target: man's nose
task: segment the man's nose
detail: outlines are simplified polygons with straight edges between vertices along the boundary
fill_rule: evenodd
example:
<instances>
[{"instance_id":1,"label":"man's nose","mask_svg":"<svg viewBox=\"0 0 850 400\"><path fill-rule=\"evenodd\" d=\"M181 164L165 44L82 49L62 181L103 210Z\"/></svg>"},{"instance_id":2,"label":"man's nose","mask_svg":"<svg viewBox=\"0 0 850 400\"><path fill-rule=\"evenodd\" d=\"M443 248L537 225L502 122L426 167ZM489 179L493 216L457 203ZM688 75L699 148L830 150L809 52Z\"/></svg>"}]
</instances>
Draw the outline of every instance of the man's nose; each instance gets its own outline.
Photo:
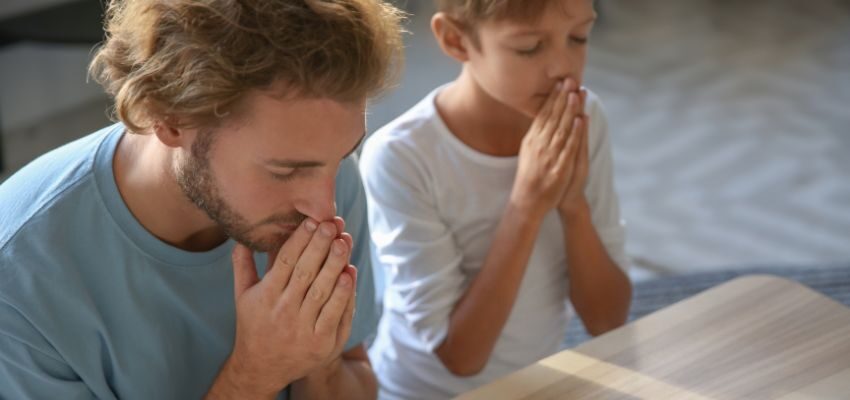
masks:
<instances>
[{"instance_id":1,"label":"man's nose","mask_svg":"<svg viewBox=\"0 0 850 400\"><path fill-rule=\"evenodd\" d=\"M335 191L335 176L328 175L314 181L305 189L301 195L301 212L306 215L318 221L322 221L331 220L336 214Z\"/></svg>"}]
</instances>

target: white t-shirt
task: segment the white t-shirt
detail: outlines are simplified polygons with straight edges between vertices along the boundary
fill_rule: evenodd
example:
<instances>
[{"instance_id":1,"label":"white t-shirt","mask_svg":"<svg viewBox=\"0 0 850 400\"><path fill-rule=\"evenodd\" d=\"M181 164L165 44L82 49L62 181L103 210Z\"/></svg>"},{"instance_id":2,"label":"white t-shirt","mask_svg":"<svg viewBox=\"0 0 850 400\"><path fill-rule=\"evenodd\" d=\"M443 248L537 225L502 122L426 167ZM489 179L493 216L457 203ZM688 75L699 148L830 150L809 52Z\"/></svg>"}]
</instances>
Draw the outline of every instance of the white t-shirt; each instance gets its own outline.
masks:
<instances>
[{"instance_id":1,"label":"white t-shirt","mask_svg":"<svg viewBox=\"0 0 850 400\"><path fill-rule=\"evenodd\" d=\"M451 311L483 264L512 189L519 157L495 157L481 153L467 146L450 132L438 114L434 104L438 88L412 108L369 138L364 147L360 164L367 195L375 268L383 269L387 286L384 298L384 312L370 356L381 386L381 399L438 399L456 396L537 361L558 351L563 339L568 318L568 272L561 221L554 209L545 217L534 246L515 304L490 358L482 372L472 377L457 377L448 371L433 352L445 340ZM603 108L596 96L589 91L586 108L589 117L589 175L585 195L592 208L592 220L610 256L624 269L627 265L624 253L624 226L620 219L618 201L614 191L612 158Z\"/></svg>"}]
</instances>

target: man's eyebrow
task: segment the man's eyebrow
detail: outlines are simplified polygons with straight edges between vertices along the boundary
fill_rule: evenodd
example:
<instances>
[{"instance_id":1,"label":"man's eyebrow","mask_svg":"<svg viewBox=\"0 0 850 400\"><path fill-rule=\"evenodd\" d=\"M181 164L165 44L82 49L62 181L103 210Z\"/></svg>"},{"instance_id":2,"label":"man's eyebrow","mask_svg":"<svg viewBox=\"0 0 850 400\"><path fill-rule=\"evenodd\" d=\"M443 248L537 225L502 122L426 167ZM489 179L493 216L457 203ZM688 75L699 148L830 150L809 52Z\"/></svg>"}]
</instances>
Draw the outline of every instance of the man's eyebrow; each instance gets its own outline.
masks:
<instances>
[{"instance_id":1,"label":"man's eyebrow","mask_svg":"<svg viewBox=\"0 0 850 400\"><path fill-rule=\"evenodd\" d=\"M524 29L519 29L512 33L508 36L525 36L540 35L544 33L543 31L535 28L528 28ZM591 17L579 22L576 26L583 26L590 23L595 21L597 17L593 16Z\"/></svg>"},{"instance_id":2,"label":"man's eyebrow","mask_svg":"<svg viewBox=\"0 0 850 400\"><path fill-rule=\"evenodd\" d=\"M326 162L311 160L303 160L281 159L271 159L264 162L269 166L283 168L313 168L325 166ZM365 139L366 135L365 130L363 134L355 145L343 158L343 159L347 158L357 150Z\"/></svg>"}]
</instances>

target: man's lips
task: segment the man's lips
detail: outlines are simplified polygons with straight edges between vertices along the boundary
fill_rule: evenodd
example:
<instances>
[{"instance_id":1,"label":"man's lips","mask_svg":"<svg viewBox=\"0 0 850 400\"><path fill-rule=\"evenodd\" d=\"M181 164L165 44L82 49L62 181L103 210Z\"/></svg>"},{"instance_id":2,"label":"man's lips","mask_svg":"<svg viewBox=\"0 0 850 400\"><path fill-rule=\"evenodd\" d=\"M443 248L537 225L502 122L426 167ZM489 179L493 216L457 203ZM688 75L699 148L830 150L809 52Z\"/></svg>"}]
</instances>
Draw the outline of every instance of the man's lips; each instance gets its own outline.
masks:
<instances>
[{"instance_id":1,"label":"man's lips","mask_svg":"<svg viewBox=\"0 0 850 400\"><path fill-rule=\"evenodd\" d=\"M293 232L297 229L298 225L294 224L284 224L278 223L280 224L276 224L280 229L287 233L289 233Z\"/></svg>"}]
</instances>

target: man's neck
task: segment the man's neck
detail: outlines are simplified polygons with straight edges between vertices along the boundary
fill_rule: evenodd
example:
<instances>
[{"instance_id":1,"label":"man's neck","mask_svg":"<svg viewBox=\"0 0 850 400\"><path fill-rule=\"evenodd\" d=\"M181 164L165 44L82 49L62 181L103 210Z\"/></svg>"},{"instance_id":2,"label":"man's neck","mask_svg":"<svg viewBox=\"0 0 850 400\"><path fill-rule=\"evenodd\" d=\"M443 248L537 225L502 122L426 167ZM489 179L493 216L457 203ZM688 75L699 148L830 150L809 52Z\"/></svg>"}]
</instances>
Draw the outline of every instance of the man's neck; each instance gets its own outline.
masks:
<instances>
[{"instance_id":1,"label":"man's neck","mask_svg":"<svg viewBox=\"0 0 850 400\"><path fill-rule=\"evenodd\" d=\"M184 250L198 252L211 250L224 242L227 238L223 231L202 211L193 205L177 185L174 175L174 151L160 142L154 134L139 134L125 133L118 145L113 161L113 169L117 186L123 200L132 214L146 230L165 243Z\"/></svg>"},{"instance_id":2,"label":"man's neck","mask_svg":"<svg viewBox=\"0 0 850 400\"><path fill-rule=\"evenodd\" d=\"M436 105L441 117L452 133L467 145L480 152L495 156L516 156L519 151L522 139L533 121L526 116L493 98L483 90L468 70L464 68L459 77L436 97Z\"/></svg>"}]
</instances>

